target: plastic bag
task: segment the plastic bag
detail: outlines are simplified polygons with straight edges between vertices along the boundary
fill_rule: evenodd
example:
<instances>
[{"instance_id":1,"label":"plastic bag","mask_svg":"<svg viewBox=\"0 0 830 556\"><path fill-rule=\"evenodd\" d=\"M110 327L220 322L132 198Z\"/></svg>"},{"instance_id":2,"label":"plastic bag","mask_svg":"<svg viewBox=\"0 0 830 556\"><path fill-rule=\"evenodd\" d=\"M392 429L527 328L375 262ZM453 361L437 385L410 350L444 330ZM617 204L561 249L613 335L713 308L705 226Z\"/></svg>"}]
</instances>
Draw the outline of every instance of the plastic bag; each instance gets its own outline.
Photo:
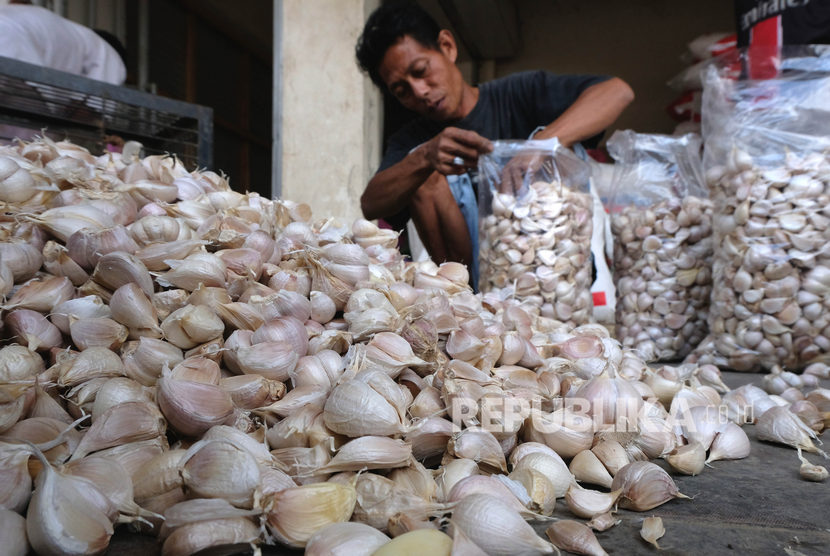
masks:
<instances>
[{"instance_id":1,"label":"plastic bag","mask_svg":"<svg viewBox=\"0 0 830 556\"><path fill-rule=\"evenodd\" d=\"M710 338L691 358L738 370L756 370L780 365L795 370L817 361L830 362L830 50L826 47L786 47L782 52L766 53L743 50L708 71L704 92L705 168L715 208L712 310L709 317ZM776 78L760 80L738 78L751 72L762 55L778 69Z\"/></svg>"},{"instance_id":2,"label":"plastic bag","mask_svg":"<svg viewBox=\"0 0 830 556\"><path fill-rule=\"evenodd\" d=\"M615 336L624 346L634 348L645 361L668 361L684 358L706 335L706 325L711 286L712 228L712 207L703 183L700 137L694 133L679 137L636 133L629 131L616 131L606 145L616 161L613 195L608 204L614 241L614 276L617 293Z\"/></svg>"},{"instance_id":3,"label":"plastic bag","mask_svg":"<svg viewBox=\"0 0 830 556\"><path fill-rule=\"evenodd\" d=\"M589 192L589 166L567 149L563 148L556 139L541 141L496 141L492 153L479 157L479 207L480 239L479 260L480 276L479 287L482 292L494 291L504 299L512 297L537 308L541 314L572 326L584 324L592 321L592 302L590 289L592 282L591 247L592 217L592 198ZM506 176L518 167L521 175L517 194L508 189Z\"/></svg>"}]
</instances>

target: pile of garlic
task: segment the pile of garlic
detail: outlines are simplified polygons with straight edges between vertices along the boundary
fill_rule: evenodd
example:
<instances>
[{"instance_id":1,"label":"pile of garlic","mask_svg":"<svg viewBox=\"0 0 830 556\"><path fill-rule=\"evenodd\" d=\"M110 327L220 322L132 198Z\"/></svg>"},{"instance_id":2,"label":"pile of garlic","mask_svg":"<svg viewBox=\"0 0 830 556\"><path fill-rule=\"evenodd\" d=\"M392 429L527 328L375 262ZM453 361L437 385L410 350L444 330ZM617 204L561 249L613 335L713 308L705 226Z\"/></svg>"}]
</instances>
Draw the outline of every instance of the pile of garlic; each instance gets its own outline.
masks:
<instances>
[{"instance_id":1,"label":"pile of garlic","mask_svg":"<svg viewBox=\"0 0 830 556\"><path fill-rule=\"evenodd\" d=\"M627 206L611 214L611 225L614 236L614 278L617 294L615 335L625 346L634 348L645 361L670 361L685 358L705 337L711 287L712 230L711 226L712 206L710 200L687 195L682 199L667 199L649 207Z\"/></svg>"},{"instance_id":2,"label":"pile of garlic","mask_svg":"<svg viewBox=\"0 0 830 556\"><path fill-rule=\"evenodd\" d=\"M362 219L345 227L332 218L313 221L307 206L233 192L224 178L211 172L187 172L174 157L94 156L71 144L44 140L0 149L2 207L0 266L4 346L0 348L0 526L7 554L46 553L96 554L105 550L119 523L158 537L164 555L190 554L214 546L278 543L316 554L396 554L414 547L431 554L482 550L489 554L549 554L555 547L601 553L594 533L616 525L615 506L643 512L682 496L668 473L648 459L665 458L679 472L699 473L698 461L746 457L746 406L769 401L726 392L715 367L690 365L653 370L596 324L572 329L513 300L473 294L461 264L405 263L395 248L396 236ZM525 521L552 514L557 499L563 499L575 519L550 527L545 541ZM771 437L780 422L816 417L805 403L769 414ZM827 392L819 389L804 396L826 416ZM778 439L809 451L808 441ZM729 408L732 421L712 422Z\"/></svg>"},{"instance_id":3,"label":"pile of garlic","mask_svg":"<svg viewBox=\"0 0 830 556\"><path fill-rule=\"evenodd\" d=\"M485 216L481 224L479 253L480 275L479 290L506 299L511 298L524 301L527 307L538 309L543 316L555 319L572 326L578 326L592 321L591 268L592 199L589 194L575 191L560 183L537 181L530 185L526 194L518 198L508 193L494 193L492 201L492 214Z\"/></svg>"},{"instance_id":4,"label":"pile of garlic","mask_svg":"<svg viewBox=\"0 0 830 556\"><path fill-rule=\"evenodd\" d=\"M830 238L830 152L798 154L789 151L780 166L762 165L745 152L734 148L722 165L711 166L706 172L716 210L714 218L715 247L713 265L713 288L709 321L711 340L703 345L696 360L739 370L755 370L780 365L790 369L800 369L814 361L825 360L830 350L830 255L827 248Z\"/></svg>"}]
</instances>

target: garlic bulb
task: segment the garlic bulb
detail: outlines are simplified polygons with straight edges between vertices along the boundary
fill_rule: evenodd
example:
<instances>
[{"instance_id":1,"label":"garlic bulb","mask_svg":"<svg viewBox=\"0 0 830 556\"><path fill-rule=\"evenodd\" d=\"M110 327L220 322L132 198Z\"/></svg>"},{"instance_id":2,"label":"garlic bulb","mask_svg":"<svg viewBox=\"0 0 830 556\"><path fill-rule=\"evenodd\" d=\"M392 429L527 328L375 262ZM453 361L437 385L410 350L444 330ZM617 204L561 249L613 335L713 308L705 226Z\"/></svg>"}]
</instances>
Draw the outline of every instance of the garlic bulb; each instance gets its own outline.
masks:
<instances>
[{"instance_id":1,"label":"garlic bulb","mask_svg":"<svg viewBox=\"0 0 830 556\"><path fill-rule=\"evenodd\" d=\"M653 463L645 461L636 461L623 467L615 476L612 485L612 490L622 489L619 506L636 511L647 511L675 498L689 498L679 492L673 480L663 469Z\"/></svg>"},{"instance_id":2,"label":"garlic bulb","mask_svg":"<svg viewBox=\"0 0 830 556\"><path fill-rule=\"evenodd\" d=\"M578 554L584 554L592 556L607 556L607 554L600 544L596 537L589 527L579 522L571 520L559 520L548 527L546 534L553 544L559 548Z\"/></svg>"},{"instance_id":3,"label":"garlic bulb","mask_svg":"<svg viewBox=\"0 0 830 556\"><path fill-rule=\"evenodd\" d=\"M548 554L554 552L552 545L540 538L516 511L497 498L484 494L472 494L460 500L453 510L452 523L454 528L460 528L470 539L476 539L476 543L490 556L509 556L520 553L529 555L536 554Z\"/></svg>"}]
</instances>

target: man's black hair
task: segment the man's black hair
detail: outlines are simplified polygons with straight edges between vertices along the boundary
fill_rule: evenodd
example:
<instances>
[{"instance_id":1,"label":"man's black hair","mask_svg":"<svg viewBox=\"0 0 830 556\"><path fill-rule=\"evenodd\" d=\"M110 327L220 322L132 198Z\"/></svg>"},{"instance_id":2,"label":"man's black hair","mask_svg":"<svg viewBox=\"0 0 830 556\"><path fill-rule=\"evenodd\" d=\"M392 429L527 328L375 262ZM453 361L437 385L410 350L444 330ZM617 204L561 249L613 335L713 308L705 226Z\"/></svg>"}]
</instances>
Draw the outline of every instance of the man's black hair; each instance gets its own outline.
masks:
<instances>
[{"instance_id":1,"label":"man's black hair","mask_svg":"<svg viewBox=\"0 0 830 556\"><path fill-rule=\"evenodd\" d=\"M388 49L404 36L408 35L425 47L438 50L438 38L441 28L437 23L426 11L411 0L389 0L385 2L370 15L358 40L356 48L356 56L360 68L367 73L375 84L382 89L386 89L378 71L382 60Z\"/></svg>"}]
</instances>

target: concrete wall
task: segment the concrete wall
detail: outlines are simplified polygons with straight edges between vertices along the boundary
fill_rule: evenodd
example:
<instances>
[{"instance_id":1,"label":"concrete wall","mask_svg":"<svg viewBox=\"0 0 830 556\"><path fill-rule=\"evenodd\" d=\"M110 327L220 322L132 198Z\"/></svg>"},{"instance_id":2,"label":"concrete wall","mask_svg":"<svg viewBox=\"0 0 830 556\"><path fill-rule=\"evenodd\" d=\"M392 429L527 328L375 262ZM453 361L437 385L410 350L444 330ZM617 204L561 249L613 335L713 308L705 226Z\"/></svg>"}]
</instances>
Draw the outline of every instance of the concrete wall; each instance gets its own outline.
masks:
<instances>
[{"instance_id":1,"label":"concrete wall","mask_svg":"<svg viewBox=\"0 0 830 556\"><path fill-rule=\"evenodd\" d=\"M579 2L560 0L516 0L522 43L520 54L512 60L496 61L494 71L496 77L527 69L546 69L558 73L595 73L616 75L626 80L638 96L614 127L645 132L670 133L676 124L665 112L665 108L678 94L666 86L666 82L687 66L680 58L689 41L702 34L734 31L733 2L724 0L697 0L690 2L659 0L592 0Z\"/></svg>"},{"instance_id":2,"label":"concrete wall","mask_svg":"<svg viewBox=\"0 0 830 556\"><path fill-rule=\"evenodd\" d=\"M283 0L275 4L275 11L282 4L282 35L281 184L281 198L310 204L316 218L335 216L350 220L360 216L359 198L368 180L374 172L379 159L381 114L380 96L368 78L358 71L354 55L354 47L367 16L378 4L377 0Z\"/></svg>"}]
</instances>

